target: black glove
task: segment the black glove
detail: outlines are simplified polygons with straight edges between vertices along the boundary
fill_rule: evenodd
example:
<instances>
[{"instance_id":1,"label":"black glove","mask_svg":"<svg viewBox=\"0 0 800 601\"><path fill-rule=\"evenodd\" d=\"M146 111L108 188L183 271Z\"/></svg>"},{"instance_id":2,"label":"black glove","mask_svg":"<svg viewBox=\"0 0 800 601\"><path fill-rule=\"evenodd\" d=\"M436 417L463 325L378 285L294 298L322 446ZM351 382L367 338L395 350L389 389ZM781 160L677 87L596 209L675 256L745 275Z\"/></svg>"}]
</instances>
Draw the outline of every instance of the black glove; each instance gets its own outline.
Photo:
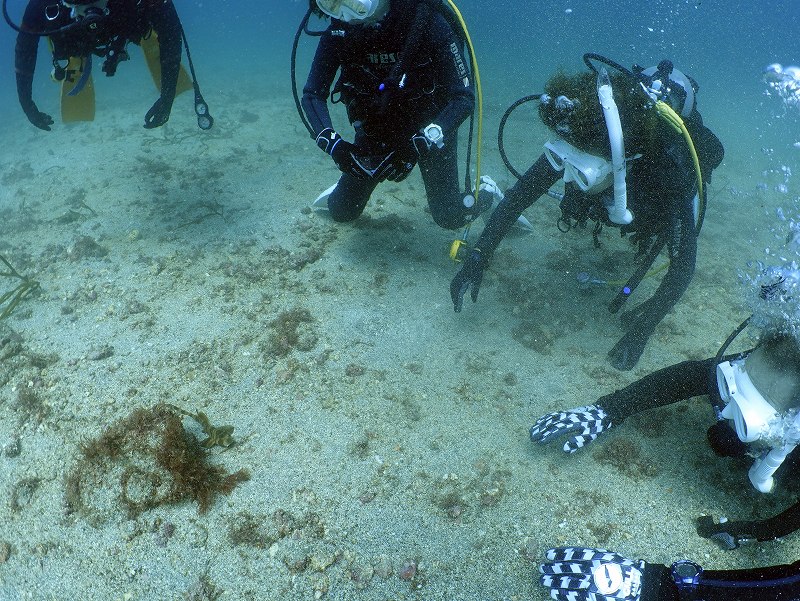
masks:
<instances>
[{"instance_id":1,"label":"black glove","mask_svg":"<svg viewBox=\"0 0 800 601\"><path fill-rule=\"evenodd\" d=\"M375 174L376 170L371 169L360 155L356 146L344 140L337 132L330 128L326 128L317 135L316 140L317 146L333 158L335 163L341 172L348 174L359 179L371 179Z\"/></svg>"},{"instance_id":2,"label":"black glove","mask_svg":"<svg viewBox=\"0 0 800 601\"><path fill-rule=\"evenodd\" d=\"M575 601L640 601L643 576L646 565L645 561L629 559L621 555L601 549L577 547L550 548L546 553L547 562L540 565L539 570L541 574L539 580L541 585L550 589L550 595L552 599Z\"/></svg>"},{"instance_id":3,"label":"black glove","mask_svg":"<svg viewBox=\"0 0 800 601\"><path fill-rule=\"evenodd\" d=\"M710 539L717 543L719 547L725 550L732 550L737 548L743 543L750 542L757 539L753 535L730 532L733 530L742 530L742 523L730 522L721 518L719 522L715 522L713 517L709 516L702 516L697 518L696 525L697 532L699 536Z\"/></svg>"},{"instance_id":4,"label":"black glove","mask_svg":"<svg viewBox=\"0 0 800 601\"><path fill-rule=\"evenodd\" d=\"M535 442L546 443L552 439L567 434L578 433L568 439L563 446L564 452L573 453L594 440L602 433L611 428L613 424L604 410L599 405L590 405L559 412L552 412L540 417L530 429L531 440Z\"/></svg>"},{"instance_id":5,"label":"black glove","mask_svg":"<svg viewBox=\"0 0 800 601\"><path fill-rule=\"evenodd\" d=\"M385 179L397 182L404 180L410 174L420 157L425 156L435 145L427 139L421 130L415 134L400 147L387 157L388 161L380 173L381 179Z\"/></svg>"},{"instance_id":6,"label":"black glove","mask_svg":"<svg viewBox=\"0 0 800 601\"><path fill-rule=\"evenodd\" d=\"M23 107L23 109L30 123L40 129L47 131L51 131L51 126L55 122L49 114L39 111L32 99L29 104Z\"/></svg>"},{"instance_id":7,"label":"black glove","mask_svg":"<svg viewBox=\"0 0 800 601\"><path fill-rule=\"evenodd\" d=\"M462 308L464 295L471 286L471 296L473 303L477 301L478 294L482 280L484 270L487 264L479 249L475 248L468 256L464 262L461 269L452 280L450 286L451 298L453 302L455 312L460 312Z\"/></svg>"},{"instance_id":8,"label":"black glove","mask_svg":"<svg viewBox=\"0 0 800 601\"><path fill-rule=\"evenodd\" d=\"M150 129L162 126L167 122L170 116L172 102L166 100L160 96L146 114L144 128Z\"/></svg>"},{"instance_id":9,"label":"black glove","mask_svg":"<svg viewBox=\"0 0 800 601\"><path fill-rule=\"evenodd\" d=\"M407 152L407 149L401 149L390 154L387 159L376 174L379 179L397 182L403 181L412 171L417 162L418 156L414 154Z\"/></svg>"}]
</instances>

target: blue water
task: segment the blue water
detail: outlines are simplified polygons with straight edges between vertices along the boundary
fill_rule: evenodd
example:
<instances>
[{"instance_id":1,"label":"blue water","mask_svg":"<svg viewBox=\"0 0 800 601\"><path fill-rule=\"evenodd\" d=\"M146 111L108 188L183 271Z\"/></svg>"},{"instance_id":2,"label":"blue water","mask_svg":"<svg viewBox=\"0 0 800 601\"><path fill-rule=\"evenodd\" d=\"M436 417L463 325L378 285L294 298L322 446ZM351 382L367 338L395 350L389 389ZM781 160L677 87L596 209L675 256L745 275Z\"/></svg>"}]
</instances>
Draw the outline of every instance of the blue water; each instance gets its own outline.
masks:
<instances>
[{"instance_id":1,"label":"blue water","mask_svg":"<svg viewBox=\"0 0 800 601\"><path fill-rule=\"evenodd\" d=\"M800 25L800 8L791 0L763 3L742 1L696 0L641 2L634 0L599 2L584 0L548 0L526 9L527 3L502 0L491 3L491 10L480 0L461 0L458 4L469 27L479 59L490 126L492 106L498 111L520 96L538 91L554 68L582 69L581 55L588 51L603 53L625 65L651 65L666 57L701 83L700 108L708 120L723 124L720 134L750 132L745 145L770 146L782 138L782 130L776 136L770 120L775 113L775 103L764 103L761 69L772 62L791 64L800 62L800 49L795 41ZM276 103L291 103L289 88L289 57L293 35L307 5L303 0L280 1L192 2L177 0L176 5L188 35L201 84L209 102L217 111L226 91L273 95ZM13 71L14 31L0 26L0 52L6 67L0 70L0 106L6 119L24 119L16 99ZM49 80L49 59L42 43L34 94L37 103L56 100ZM140 65L122 65L116 79L99 85L121 89L130 85L144 85L145 79L134 79L130 72L141 71ZM298 79L302 86L315 42L304 36L299 50ZM8 0L12 17L18 21L25 5L22 0ZM130 109L143 113L142 100Z\"/></svg>"},{"instance_id":2,"label":"blue water","mask_svg":"<svg viewBox=\"0 0 800 601\"><path fill-rule=\"evenodd\" d=\"M555 69L583 70L582 54L589 51L603 54L625 65L654 65L665 57L700 83L699 106L707 124L719 135L727 150L725 163L715 175L711 206L703 235L697 275L686 298L676 310L690 319L674 328L661 327L643 364L650 368L663 365L677 357L658 354L672 352L671 343L675 342L681 359L711 349L714 336L723 336L740 320L738 309L719 301L720 291L730 287L735 269L751 258L760 259L762 239L753 244L754 233L775 208L800 196L800 190L792 177L785 182L781 166L795 167L800 151L792 145L800 140L800 128L797 111L787 110L777 98L767 96L761 70L769 63L800 64L800 45L796 44L800 25L800 10L796 0L761 2L738 0L681 0L677 2L629 0L606 1L580 0L509 1L459 0L458 4L470 29L480 64L486 112L485 161L493 175L501 173L500 162L493 147L498 120L504 109L520 96L540 92L545 81ZM409 444L425 447L411 468L393 466L410 495L415 495L410 474L424 468L437 479L452 467L446 462L436 463L440 447L456 456L455 465L473 463L473 445L494 460L488 448L497 446L497 456L517 470L509 488L527 503L503 505L503 520L486 519L488 524L503 524L490 533L501 540L507 556L515 558L521 537L512 531L516 529L538 537L537 524L549 527L541 545L556 541L558 520L536 511L538 502L543 508L558 505L535 481L539 477L555 481L555 469L564 469L564 479L573 478L579 482L596 474L588 455L582 464L587 471L569 474L567 460L547 455L548 467L526 445L526 421L557 403L586 403L622 384L629 375L603 372L605 347L595 354L590 334L604 333L608 339L618 335L616 322L605 316L588 319L585 331L561 332L575 324L569 323L562 328L556 312L568 312L574 302L566 299L572 292L547 293L545 275L555 273L563 255L558 243L567 245L550 224L537 223L536 243L506 243L495 274L503 272L503 259L518 273L523 273L522 265L531 267L524 275L533 281L531 289L542 302L525 305L536 319L504 314L511 303L504 305L495 290L513 291L511 277L487 283L478 307L469 306L458 318L450 310L447 285L455 268L439 256L430 265L420 258L441 243L438 230L423 213L420 202L417 221L409 231L400 231L398 245L393 237L377 230L360 232L357 227L335 227L340 240L325 245L327 274L321 267L316 273L325 280L329 297L340 290L341 273L349 274L354 286L363 284L380 271L389 273L390 283L385 296L378 276L373 287L381 292L367 291L360 305L346 307L345 318L358 313L357 325L362 328L357 335L370 340L369 349L362 351L360 340L343 349L341 362L350 362L348 353L364 353L368 366L377 357L389 363L397 349L381 346L379 339L388 335L379 329L405 310L426 330L403 351L410 354L415 364L426 362L430 352L439 366L441 356L454 365L452 373L431 370L419 379L419 387L429 387L430 398L414 398L415 388L406 395L422 407L422 423L411 428L442 429L443 443L439 433L419 435ZM170 256L167 243L159 235L162 220L180 221L180 203L194 195L216 195L233 210L245 205L248 212L242 223L252 218L256 232L271 244L273 233L282 244L284 238L300 237L293 228L271 233L265 213L282 211L280 223L286 223L321 190L337 173L298 128L276 127L263 118L248 125L234 124L249 99L260 108L265 98L287 110L274 112L278 119L295 118L289 83L289 61L293 35L308 5L304 0L230 0L226 2L175 2L184 25L203 92L219 124L212 134L221 140L209 150L193 139L188 140L189 148L199 152L196 156L178 144L161 138L162 132L155 132L147 145L140 138L125 145L106 143L116 156L152 154L172 167L178 165L184 173L182 180L191 180L197 172L189 167L207 160L214 168L214 180L182 191L166 190L152 184L158 177L134 172L135 159L117 174L112 161L89 187L89 204L100 205L103 188L131 188L132 194L110 194L111 199L126 198L121 209L131 216L131 228L139 223L154 256ZM13 67L14 31L0 26L0 56L4 57L0 74L0 107L6 123L0 122L0 137L11 131L20 140L4 140L0 152L0 171L31 161L37 174L43 171L36 162L41 150L60 140L62 145L52 149L69 157L69 136L50 136L27 125L16 98ZM133 51L131 64L122 64L115 79L98 78L100 106L106 107L111 103L141 117L156 97L139 55ZM510 337L494 344L485 340L497 340L514 325L525 326L541 321L554 339L561 355L521 349ZM186 236L186 247L220 239L236 247L243 235L235 229L240 215L232 212L230 223L206 222L210 231L181 229L177 236ZM58 100L54 85L49 81L49 58L42 44L33 96L42 109L55 113ZM397 537L401 550L427 534L428 524L401 519L397 525L387 522L383 527ZM497 596L529 587L531 565L507 562L505 582L498 584ZM456 390L470 388L461 382L468 382L477 392L466 394L467 402L459 399L455 409L469 415L470 430L465 433L453 429L452 415L440 409L440 402L450 402ZM516 390L509 384L511 401L488 387L502 372L519 369L522 385ZM658 517L641 528L657 530L673 512L654 492L647 500ZM298 85L303 84L316 41L303 36L298 61ZM343 422L349 427L353 416L332 412L331 435L321 436L327 449L331 441L339 445L348 436L335 429ZM531 158L538 155L542 141L540 127L530 135L529 147L514 146L515 157L524 162L526 150ZM375 445L389 453L400 453L407 432L400 432L396 438L387 434ZM347 336L350 323L338 313L321 314L314 316ZM459 528L455 530L436 530L434 540L443 546L450 544L450 537L473 535L469 528ZM460 563L465 555L478 556L478 548L463 547L446 558L465 572L474 566ZM134 240L112 230L110 235L100 227L95 236L109 235L109 245L123 248ZM608 521L629 521L630 517L627 498L612 506L620 514L602 517ZM369 413L374 402L380 408L381 399L372 398L373 391L353 393L354 397L369 396L353 415ZM259 405L252 427L248 421L237 425L237 431L268 429ZM391 385L397 376L390 370L405 371L410 382L418 371L377 362L378 367L389 372ZM314 413L316 400L307 403L307 391L297 391L297 409ZM193 119L170 120L171 135L184 127L197 134ZM398 419L392 408L377 411L376 423L381 426ZM463 337L457 348L438 348L442 335ZM247 139L241 143L243 150L226 145L232 132L247 133ZM376 555L379 544L368 541L369 535L362 532L364 555ZM25 1L9 0L11 15L19 21ZM51 198L42 213L43 223L50 223L52 208L62 201ZM215 417L227 423L227 416L219 416L224 404L209 398ZM27 192L29 201L35 198L39 188L25 182L17 187ZM491 572L494 558L491 553L474 560ZM665 478L666 485L657 489L679 494L681 490L674 480ZM703 445L704 424L693 422L697 445ZM354 503L343 507L342 514L373 510ZM290 495L270 497L264 493L270 511ZM64 191L78 187L73 172L66 173ZM426 598L460 599L457 579L451 584L456 593ZM67 272L89 278L78 264L62 268ZM90 131L101 131L110 121L101 115ZM407 202L415 195L407 192L412 180L401 185L403 199ZM671 417L676 419L675 433L682 431L681 412L677 410ZM696 495L687 495L696 514L701 507ZM660 443L665 447L683 442L678 435ZM695 475L684 473L682 466L668 466L687 480ZM423 285L438 286L430 295L418 293ZM216 321L218 306L209 304L210 321ZM765 549L782 561L780 547L774 546ZM64 352L65 357L81 356L81 347ZM379 585L375 585L365 598L379 598ZM242 169L225 171L229 163L244 162ZM351 426L371 434L374 424ZM320 476L334 481L340 476L333 470ZM99 135L88 136L82 131L77 139L97 141ZM776 184L787 183L787 193L775 193ZM261 164L272 166L268 178L260 172ZM422 514L428 511L429 499L421 497ZM279 139L294 132L303 141ZM483 371L482 362L503 364ZM708 322L720 324L708 330L710 334L703 339ZM625 541L632 552L639 552L634 542ZM531 245L540 244L545 250L536 254ZM182 100L178 110L189 111L188 103ZM630 501L630 512L644 505ZM146 213L164 204L163 213ZM52 298L63 295L53 284ZM616 484L602 483L603 487L623 486L626 480ZM654 553L644 540L641 551ZM375 203L367 211L380 216ZM258 132L259 142L253 144L251 133ZM734 248L737 256L720 256ZM435 582L437 592L445 588L439 580ZM754 556L738 556L744 564ZM41 249L31 249L30 254L40 256ZM271 311L281 304L281 299L265 311ZM231 453L231 463L236 463L240 457ZM432 281L419 282L419 273ZM373 247L364 244L364 236L372 241ZM532 463L542 474L528 470ZM229 228L222 236L215 228ZM491 573L493 584L502 578ZM523 139L524 132L514 132L516 138ZM568 243L576 249L582 248L570 239ZM488 394L476 382L486 383ZM40 187L52 193L49 183ZM711 247L725 252L705 252ZM67 291L72 289L69 283L61 283ZM592 313L587 308L579 307L579 312ZM404 527L401 537L394 529ZM716 566L724 559L714 556ZM473 573L463 577L479 580ZM579 369L569 362L582 362ZM289 153L279 161L274 156ZM36 305L36 314L46 314ZM252 294L261 293L254 284ZM253 513L267 511L259 506ZM266 434L261 441L270 445ZM257 391L259 403L264 392ZM663 493L668 502L674 497ZM19 127L6 127L10 121ZM408 509L398 503L402 513ZM378 346L372 350L373 338ZM220 250L214 246L208 253ZM426 242L418 249L419 240ZM471 447L466 452L460 445ZM579 253L570 246L570 253ZM580 539L578 534L569 543ZM307 292L297 293L298 299ZM544 202L534 208L540 210Z\"/></svg>"},{"instance_id":3,"label":"blue water","mask_svg":"<svg viewBox=\"0 0 800 601\"><path fill-rule=\"evenodd\" d=\"M579 68L583 51L603 52L623 63L653 64L666 57L702 81L709 97L730 102L753 102L758 95L760 69L772 62L799 62L800 52L795 38L800 27L800 10L792 0L765 3L743 1L697 0L641 2L636 0L598 2L586 0L548 0L536 3L535 8L524 8L529 3L500 0L491 3L491 10L481 0L461 0L458 4L470 28L483 69L488 98L501 101L537 89L554 66ZM234 2L175 2L189 37L201 77L210 78L208 70L225 68L216 84L235 88L241 79L252 79L281 87L286 85L291 38L307 5L302 0L280 1L238 0ZM6 57L7 68L0 70L0 99L4 104L13 100L13 56L14 32L5 26L0 32L0 56ZM18 20L24 6L23 0L9 0L9 12Z\"/></svg>"}]
</instances>

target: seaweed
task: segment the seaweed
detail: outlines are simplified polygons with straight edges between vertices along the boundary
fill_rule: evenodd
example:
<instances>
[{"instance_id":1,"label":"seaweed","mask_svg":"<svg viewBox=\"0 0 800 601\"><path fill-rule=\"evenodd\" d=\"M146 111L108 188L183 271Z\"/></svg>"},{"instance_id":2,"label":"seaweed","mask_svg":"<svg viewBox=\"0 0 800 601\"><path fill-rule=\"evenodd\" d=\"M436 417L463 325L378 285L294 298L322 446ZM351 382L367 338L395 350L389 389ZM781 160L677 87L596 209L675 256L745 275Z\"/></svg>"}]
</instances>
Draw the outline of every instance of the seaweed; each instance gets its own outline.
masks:
<instances>
[{"instance_id":1,"label":"seaweed","mask_svg":"<svg viewBox=\"0 0 800 601\"><path fill-rule=\"evenodd\" d=\"M269 339L264 349L268 355L275 357L285 357L295 349L303 351L309 351L316 345L318 338L309 324L313 324L314 320L309 310L300 307L281 312L269 325L274 329L270 334Z\"/></svg>"},{"instance_id":2,"label":"seaweed","mask_svg":"<svg viewBox=\"0 0 800 601\"><path fill-rule=\"evenodd\" d=\"M207 513L218 494L228 495L239 483L249 480L249 474L245 469L228 474L223 466L211 464L208 460L208 449L216 445L228 448L233 444L232 426L214 427L203 413L192 414L172 405L159 404L149 409L137 408L127 417L111 425L98 437L83 443L80 448L82 456L66 479L65 499L70 510L88 512L86 497L90 482L113 487L118 473L119 492L118 499L130 518L135 518L143 512L162 505L177 504L188 500L197 503L199 514ZM182 418L186 414L200 423L208 437L202 442L183 427Z\"/></svg>"},{"instance_id":3,"label":"seaweed","mask_svg":"<svg viewBox=\"0 0 800 601\"><path fill-rule=\"evenodd\" d=\"M0 296L0 320L8 318L20 302L39 289L40 285L38 282L20 274L10 263L6 258L0 255L0 260L6 267L8 271L0 271L0 276L10 277L20 281L16 287Z\"/></svg>"}]
</instances>

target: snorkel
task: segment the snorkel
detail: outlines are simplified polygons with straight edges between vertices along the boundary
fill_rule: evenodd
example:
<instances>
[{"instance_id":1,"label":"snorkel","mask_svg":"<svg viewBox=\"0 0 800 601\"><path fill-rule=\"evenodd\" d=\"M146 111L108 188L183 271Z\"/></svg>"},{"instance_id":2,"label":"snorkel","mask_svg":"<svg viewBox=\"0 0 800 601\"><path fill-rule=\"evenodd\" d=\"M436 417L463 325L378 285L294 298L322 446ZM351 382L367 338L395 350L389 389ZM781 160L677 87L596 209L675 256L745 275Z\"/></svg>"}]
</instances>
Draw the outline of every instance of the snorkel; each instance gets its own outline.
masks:
<instances>
[{"instance_id":1,"label":"snorkel","mask_svg":"<svg viewBox=\"0 0 800 601\"><path fill-rule=\"evenodd\" d=\"M613 204L607 207L610 220L615 224L624 225L631 223L633 217L627 206L626 168L624 142L618 108L614 100L610 78L606 69L602 67L598 72L597 81L597 92L602 109L608 132L612 159L614 192Z\"/></svg>"}]
</instances>

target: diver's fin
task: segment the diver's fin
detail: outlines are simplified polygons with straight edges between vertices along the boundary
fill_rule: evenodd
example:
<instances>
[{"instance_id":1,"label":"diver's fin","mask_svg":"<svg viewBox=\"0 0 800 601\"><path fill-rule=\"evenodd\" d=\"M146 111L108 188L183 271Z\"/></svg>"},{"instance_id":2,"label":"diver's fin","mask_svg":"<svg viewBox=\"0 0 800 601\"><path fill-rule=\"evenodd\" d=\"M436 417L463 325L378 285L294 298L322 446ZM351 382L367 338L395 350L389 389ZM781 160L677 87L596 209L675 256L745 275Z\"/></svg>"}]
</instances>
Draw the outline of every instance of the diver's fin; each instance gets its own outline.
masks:
<instances>
[{"instance_id":1,"label":"diver's fin","mask_svg":"<svg viewBox=\"0 0 800 601\"><path fill-rule=\"evenodd\" d=\"M534 228L527 218L522 215L520 215L514 225L514 227L520 230L527 232L533 232Z\"/></svg>"},{"instance_id":2,"label":"diver's fin","mask_svg":"<svg viewBox=\"0 0 800 601\"><path fill-rule=\"evenodd\" d=\"M77 57L70 57L65 72L64 78L61 82L61 114L63 123L93 121L95 116L95 92L91 72L91 58L83 59Z\"/></svg>"},{"instance_id":3,"label":"diver's fin","mask_svg":"<svg viewBox=\"0 0 800 601\"><path fill-rule=\"evenodd\" d=\"M332 192L334 191L338 184L337 182L324 191L312 202L311 206L313 209L324 210L328 210L328 199Z\"/></svg>"},{"instance_id":4,"label":"diver's fin","mask_svg":"<svg viewBox=\"0 0 800 601\"><path fill-rule=\"evenodd\" d=\"M480 178L479 194L484 191L492 194L491 210L481 213L487 221L494 210L504 198L505 196L497 183L490 177L483 174ZM534 232L533 226L524 216L520 215L515 223L515 228L528 232Z\"/></svg>"},{"instance_id":5,"label":"diver's fin","mask_svg":"<svg viewBox=\"0 0 800 601\"><path fill-rule=\"evenodd\" d=\"M161 76L160 47L158 41L158 37L155 31L151 30L146 36L141 39L139 43L144 55L149 70L157 90L160 92L161 84ZM185 68L181 64L176 87L176 96L186 91L193 89L192 81Z\"/></svg>"}]
</instances>

